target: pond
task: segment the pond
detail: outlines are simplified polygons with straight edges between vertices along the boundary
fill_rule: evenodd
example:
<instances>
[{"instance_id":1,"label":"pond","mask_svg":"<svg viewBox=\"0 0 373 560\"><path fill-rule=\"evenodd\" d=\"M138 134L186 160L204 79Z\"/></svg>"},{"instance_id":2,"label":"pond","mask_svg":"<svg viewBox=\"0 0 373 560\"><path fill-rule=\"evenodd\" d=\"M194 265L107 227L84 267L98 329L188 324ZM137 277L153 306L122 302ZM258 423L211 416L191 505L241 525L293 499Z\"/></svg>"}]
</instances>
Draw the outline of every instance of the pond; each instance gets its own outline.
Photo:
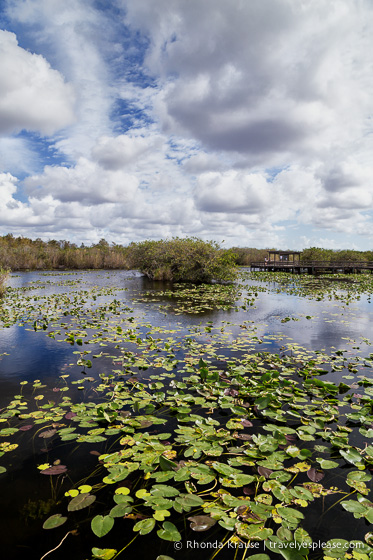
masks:
<instances>
[{"instance_id":1,"label":"pond","mask_svg":"<svg viewBox=\"0 0 373 560\"><path fill-rule=\"evenodd\" d=\"M0 312L0 435L1 541L3 558L53 559L132 558L166 559L251 558L255 560L345 557L367 560L373 553L373 506L371 499L373 460L373 378L372 278L366 274L344 277L302 277L284 273L251 273L244 269L236 285L194 285L151 282L135 271L26 272L12 275Z\"/></svg>"}]
</instances>

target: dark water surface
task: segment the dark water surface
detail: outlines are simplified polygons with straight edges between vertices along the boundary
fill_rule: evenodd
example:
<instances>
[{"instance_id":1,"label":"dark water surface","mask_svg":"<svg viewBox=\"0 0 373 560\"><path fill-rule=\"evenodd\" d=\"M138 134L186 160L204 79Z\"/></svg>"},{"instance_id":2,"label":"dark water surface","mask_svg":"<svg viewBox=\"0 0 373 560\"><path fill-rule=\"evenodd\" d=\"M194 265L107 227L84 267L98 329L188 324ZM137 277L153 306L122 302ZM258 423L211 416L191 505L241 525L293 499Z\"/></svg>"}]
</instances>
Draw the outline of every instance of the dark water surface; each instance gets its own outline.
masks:
<instances>
[{"instance_id":1,"label":"dark water surface","mask_svg":"<svg viewBox=\"0 0 373 560\"><path fill-rule=\"evenodd\" d=\"M78 380L87 375L99 380L99 375L110 374L113 369L113 358L123 350L112 340L105 340L104 328L100 341L94 343L93 334L100 328L85 327L90 344L69 344L63 338L85 315L89 321L95 308L109 306L115 299L119 310L116 319L132 317L140 337L147 331L146 324L174 332L159 333L160 338L172 337L181 343L175 350L175 356L185 354L182 344L185 338L197 336L200 344L211 344L214 335L205 328L212 324L216 332L222 329L228 346L233 343L245 341L247 352L290 353L292 345L298 345L306 350L330 353L343 350L347 359L357 353L368 358L372 350L369 342L373 339L373 306L366 295L357 301L318 300L292 294L263 282L249 280L250 292L258 289L254 304L243 309L247 295L244 291L231 309L212 309L193 314L180 312L180 300L177 296L177 289L166 283L151 282L133 271L84 272L48 273L33 272L13 274L10 283L11 287L19 290L20 297L31 298L22 304L25 316L14 323L3 326L0 332L0 408L5 407L20 390L20 383L27 381L22 394L29 399L33 396L32 384L38 379L43 385L46 398L54 398L53 390L63 387L62 375L69 375L69 381ZM18 449L1 457L0 462L8 471L0 475L1 509L1 540L0 559L39 559L48 551L56 547L69 529L64 526L51 530L41 531L41 525L48 516L48 502L62 499L64 493L83 471L96 468L97 456L90 454L91 450L103 451L100 445L78 445L68 442L46 452L44 440L26 431L17 438ZM175 549L173 543L161 542L153 533L137 539L120 557L134 559L139 557L154 560L161 553L177 560L210 558L213 552L204 543L207 533L193 533L198 546L184 542L181 550ZM122 529L118 520L109 535L93 542L88 520L80 524L79 536L69 535L61 547L46 557L52 559L90 559L92 546L121 548L134 533ZM320 510L307 508L304 528L312 534L313 539L327 539L336 534L348 540L364 537L349 513L335 507L332 516L320 518ZM48 298L57 294L77 301L78 314L63 315L63 298L58 311L61 334L52 339L48 334L56 328L47 323L44 331L41 327L50 307ZM68 480L62 481L57 477L41 476L36 466L46 461L50 463L58 459L69 466ZM100 397L87 388L82 390L76 384L69 389L69 396L77 402L82 400L98 402ZM77 364L77 353L85 350L95 355L105 354L92 360L92 367L88 369ZM34 318L32 308L40 303L39 298L44 302L45 311ZM224 549L216 558L234 558L236 551ZM323 377L339 383L342 372L332 372ZM265 552L261 542L246 555ZM155 370L138 371L139 377L151 375ZM226 533L215 527L217 542ZM334 483L327 478L335 475L334 471L323 479L326 486ZM330 497L325 497L323 511L329 507ZM163 293L170 290L175 290L175 299ZM364 367L363 374L371 377L369 367ZM275 559L281 556L265 551ZM231 351L227 350L225 355L228 359ZM97 288L97 297L91 297ZM209 535L210 544L215 539Z\"/></svg>"}]
</instances>

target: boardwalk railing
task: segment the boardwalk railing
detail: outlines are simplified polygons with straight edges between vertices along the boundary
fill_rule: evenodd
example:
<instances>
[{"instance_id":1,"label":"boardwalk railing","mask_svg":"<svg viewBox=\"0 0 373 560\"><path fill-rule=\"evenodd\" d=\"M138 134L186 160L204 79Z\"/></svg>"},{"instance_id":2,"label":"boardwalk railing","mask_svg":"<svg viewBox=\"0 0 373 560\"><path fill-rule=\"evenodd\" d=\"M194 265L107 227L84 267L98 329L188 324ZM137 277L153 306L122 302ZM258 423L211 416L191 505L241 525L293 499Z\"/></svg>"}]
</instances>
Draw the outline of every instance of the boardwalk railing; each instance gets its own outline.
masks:
<instances>
[{"instance_id":1,"label":"boardwalk railing","mask_svg":"<svg viewBox=\"0 0 373 560\"><path fill-rule=\"evenodd\" d=\"M373 271L373 261L368 262L362 261L356 261L352 262L348 261L307 261L309 262L301 261L275 261L260 261L251 263L250 267L262 270L268 270L272 271L277 270L293 270L300 271L304 269L308 272L314 272L320 270L328 270L337 271L339 270L351 272L365 270Z\"/></svg>"}]
</instances>

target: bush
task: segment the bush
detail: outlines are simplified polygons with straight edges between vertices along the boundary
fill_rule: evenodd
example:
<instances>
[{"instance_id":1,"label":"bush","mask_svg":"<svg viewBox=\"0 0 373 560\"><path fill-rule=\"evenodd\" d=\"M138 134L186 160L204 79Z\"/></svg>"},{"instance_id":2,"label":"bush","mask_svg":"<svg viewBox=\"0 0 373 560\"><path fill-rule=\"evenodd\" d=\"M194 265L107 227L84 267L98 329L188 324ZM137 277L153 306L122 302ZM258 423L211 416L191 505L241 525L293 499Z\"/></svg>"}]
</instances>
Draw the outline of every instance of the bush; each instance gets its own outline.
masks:
<instances>
[{"instance_id":1,"label":"bush","mask_svg":"<svg viewBox=\"0 0 373 560\"><path fill-rule=\"evenodd\" d=\"M235 263L236 255L230 250L222 250L217 243L212 241L207 242L194 238L174 238L170 240L148 241L130 244L127 250L127 257L131 267L139 270L149 278L155 280L181 281L192 282L230 281L236 278L236 268Z\"/></svg>"},{"instance_id":2,"label":"bush","mask_svg":"<svg viewBox=\"0 0 373 560\"><path fill-rule=\"evenodd\" d=\"M5 284L9 276L9 270L1 268L0 269L0 296L1 298L4 294L6 290L6 286Z\"/></svg>"}]
</instances>

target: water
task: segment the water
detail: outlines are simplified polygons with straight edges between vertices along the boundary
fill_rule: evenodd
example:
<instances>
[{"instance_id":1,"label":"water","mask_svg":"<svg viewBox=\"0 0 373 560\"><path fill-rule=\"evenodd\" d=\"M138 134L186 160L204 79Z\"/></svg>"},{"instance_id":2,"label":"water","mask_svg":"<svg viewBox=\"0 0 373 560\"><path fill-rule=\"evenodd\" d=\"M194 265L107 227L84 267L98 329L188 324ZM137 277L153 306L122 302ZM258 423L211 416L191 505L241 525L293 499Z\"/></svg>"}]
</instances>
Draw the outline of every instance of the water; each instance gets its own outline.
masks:
<instances>
[{"instance_id":1,"label":"water","mask_svg":"<svg viewBox=\"0 0 373 560\"><path fill-rule=\"evenodd\" d=\"M185 355L185 338L196 339L200 345L213 345L217 336L221 337L220 354L226 358L248 352L292 353L292 345L298 345L307 351L331 353L342 350L347 360L357 355L368 358L371 351L370 342L373 338L372 305L368 296L363 296L357 301L333 300L317 300L281 291L273 291L277 286L249 280L250 293L258 290L252 307L245 304L245 287L240 298L229 309L217 309L207 303L197 303L197 313L186 313L179 310L185 299L179 297L179 290L166 283L151 282L134 271L47 273L32 272L13 275L10 282L11 287L19 290L19 304L13 312L19 314L16 321L9 320L0 333L0 408L5 406L20 390L20 383L28 381L23 394L32 399L32 384L35 379L46 385L44 398L53 399L63 383L61 376L69 375L69 383L90 375L95 379L111 373L116 356L122 360L124 350L138 359L138 347L130 342L122 344L113 338L112 327L132 328L137 336L143 337L152 328L152 336L162 340L171 339L172 355L176 358ZM36 467L48 457L48 462L61 460L69 464L69 479L76 480L84 464L84 470L94 469L98 458L89 452L96 449L102 452L102 446L66 444L45 452L45 441L24 431L19 438L19 448L11 454L7 453L0 459L9 471L1 475L2 549L4 559L39 558L58 544L71 526L40 532L41 523L47 518L48 500L63 501L63 492L58 494L60 483L69 486L68 481L41 476ZM361 531L351 520L351 514L334 508L335 513L328 521L328 528L320 518L320 512L311 512L303 526L317 537L326 538L342 526L346 527L345 539L362 538ZM61 547L49 558L90 558L91 538L89 520L79 525L79 535L69 535ZM121 556L134 558L140 554L155 560L157 554L153 546L154 534L136 539L136 548L130 548ZM163 542L159 552L184 560L208 557L201 543L198 549L185 547L182 552L172 550L173 545ZM99 397L88 388L79 391L77 384L70 388L69 396L75 401L98 402ZM122 527L116 521L115 529L96 546L111 546L121 537ZM85 359L95 355L90 369L78 364L79 355ZM82 345L64 340L72 331L77 339L83 331ZM136 372L139 378L160 372L152 367ZM362 362L356 365L358 372L370 377L370 369ZM325 377L339 383L341 372L331 372ZM217 558L233 558L234 552L225 549ZM195 533L194 537L200 544L208 533ZM262 543L252 553L265 552ZM177 298L166 295L173 289ZM110 313L110 325L104 322ZM324 509L330 507L327 496ZM155 327L167 332L153 332ZM192 295L186 304L190 309Z\"/></svg>"}]
</instances>

